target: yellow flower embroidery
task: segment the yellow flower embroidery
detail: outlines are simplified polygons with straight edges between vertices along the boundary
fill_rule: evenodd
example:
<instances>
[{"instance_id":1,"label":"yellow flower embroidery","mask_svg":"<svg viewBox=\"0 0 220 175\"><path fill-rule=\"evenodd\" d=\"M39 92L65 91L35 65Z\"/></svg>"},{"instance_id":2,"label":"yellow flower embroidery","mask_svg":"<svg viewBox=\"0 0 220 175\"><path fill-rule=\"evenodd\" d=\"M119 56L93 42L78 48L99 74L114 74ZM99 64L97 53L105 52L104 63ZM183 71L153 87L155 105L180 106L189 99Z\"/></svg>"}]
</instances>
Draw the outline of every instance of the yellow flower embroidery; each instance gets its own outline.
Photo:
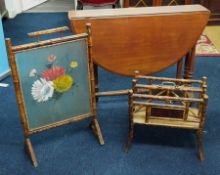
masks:
<instances>
[{"instance_id":1,"label":"yellow flower embroidery","mask_svg":"<svg viewBox=\"0 0 220 175\"><path fill-rule=\"evenodd\" d=\"M73 83L74 82L72 77L68 75L63 75L57 78L53 81L53 86L56 91L60 93L67 91L70 89Z\"/></svg>"},{"instance_id":2,"label":"yellow flower embroidery","mask_svg":"<svg viewBox=\"0 0 220 175\"><path fill-rule=\"evenodd\" d=\"M70 64L71 69L72 68L76 68L78 65L77 61L72 61Z\"/></svg>"}]
</instances>

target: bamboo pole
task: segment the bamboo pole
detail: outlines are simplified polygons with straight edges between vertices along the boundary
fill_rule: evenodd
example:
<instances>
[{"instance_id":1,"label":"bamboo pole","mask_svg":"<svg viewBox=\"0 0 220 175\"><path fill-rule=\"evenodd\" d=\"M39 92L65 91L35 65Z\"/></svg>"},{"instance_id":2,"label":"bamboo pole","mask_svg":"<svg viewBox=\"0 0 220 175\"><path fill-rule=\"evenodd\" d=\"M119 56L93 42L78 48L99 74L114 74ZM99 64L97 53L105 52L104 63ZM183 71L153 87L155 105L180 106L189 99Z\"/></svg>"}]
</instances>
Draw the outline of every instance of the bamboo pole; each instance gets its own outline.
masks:
<instances>
[{"instance_id":1,"label":"bamboo pole","mask_svg":"<svg viewBox=\"0 0 220 175\"><path fill-rule=\"evenodd\" d=\"M12 47L12 52L16 52L23 51L29 49L40 47L43 47L49 45L57 44L66 42L70 41L84 38L88 36L88 34L84 33L81 34L73 35L60 38L53 39L37 42L26 44L21 45Z\"/></svg>"},{"instance_id":2,"label":"bamboo pole","mask_svg":"<svg viewBox=\"0 0 220 175\"><path fill-rule=\"evenodd\" d=\"M11 41L8 37L6 40L6 45L8 54L9 62L11 69L13 80L14 85L16 93L16 95L19 111L24 133L26 150L30 157L34 166L37 167L38 165L38 163L30 140L29 137L30 134L26 116L26 114L24 102L19 78L16 63L15 56L12 50L12 46Z\"/></svg>"},{"instance_id":3,"label":"bamboo pole","mask_svg":"<svg viewBox=\"0 0 220 175\"><path fill-rule=\"evenodd\" d=\"M97 134L99 142L102 145L104 145L104 140L102 134L97 118L96 104L95 87L95 82L94 69L94 65L92 55L93 57L92 48L92 42L91 29L91 25L90 23L86 23L86 27L88 36L88 48L89 64L90 76L91 88L92 104L93 120L93 124L92 126L94 130L95 128L95 133Z\"/></svg>"},{"instance_id":4,"label":"bamboo pole","mask_svg":"<svg viewBox=\"0 0 220 175\"><path fill-rule=\"evenodd\" d=\"M61 32L61 33L66 31L69 30L69 27L65 26L61 27L59 27L51 29L42 30L40 31L32 32L28 33L28 36L31 37L38 37L44 35L55 33Z\"/></svg>"},{"instance_id":5,"label":"bamboo pole","mask_svg":"<svg viewBox=\"0 0 220 175\"><path fill-rule=\"evenodd\" d=\"M207 84L206 86L207 78L205 77L203 77L203 83L202 87L203 91L202 96L203 99L202 106L201 114L200 123L199 127L197 131L198 143L197 148L198 146L198 155L200 160L203 161L204 159L204 157L202 147L202 141L203 131L205 120L206 113L208 101L208 96L206 95L207 89Z\"/></svg>"},{"instance_id":6,"label":"bamboo pole","mask_svg":"<svg viewBox=\"0 0 220 175\"><path fill-rule=\"evenodd\" d=\"M167 90L174 91L176 90L190 92L200 92L198 93L202 92L202 89L198 87L194 87L182 86L170 86L154 85L150 85L136 84L134 88L141 88L151 90Z\"/></svg>"},{"instance_id":7,"label":"bamboo pole","mask_svg":"<svg viewBox=\"0 0 220 175\"><path fill-rule=\"evenodd\" d=\"M164 100L179 101L194 102L202 102L202 99L194 98L190 98L178 97L162 96L147 95L139 94L133 94L132 97L133 99L138 98L149 99L160 100Z\"/></svg>"},{"instance_id":8,"label":"bamboo pole","mask_svg":"<svg viewBox=\"0 0 220 175\"><path fill-rule=\"evenodd\" d=\"M22 94L20 82L17 69L15 58L15 56L12 50L12 46L11 41L8 37L6 40L6 45L8 54L9 62L11 69L13 80L14 86L15 88L17 101L20 114L21 120L23 126L24 132L24 136L27 137L29 136L29 132L25 109L24 102Z\"/></svg>"},{"instance_id":9,"label":"bamboo pole","mask_svg":"<svg viewBox=\"0 0 220 175\"><path fill-rule=\"evenodd\" d=\"M202 81L200 80L184 79L169 78L161 77L147 76L139 75L135 77L137 78L135 79L144 79L148 80L161 81L169 81L174 82L189 83L197 83L202 84Z\"/></svg>"},{"instance_id":10,"label":"bamboo pole","mask_svg":"<svg viewBox=\"0 0 220 175\"><path fill-rule=\"evenodd\" d=\"M170 109L183 110L186 108L183 106L177 105L165 104L151 103L139 101L134 101L132 102L133 104L139 106L137 105L151 107L155 107L163 109L168 109L168 108Z\"/></svg>"},{"instance_id":11,"label":"bamboo pole","mask_svg":"<svg viewBox=\"0 0 220 175\"><path fill-rule=\"evenodd\" d=\"M103 96L111 96L124 95L128 95L129 91L129 89L124 90L113 91L103 92L97 92L94 94L98 97Z\"/></svg>"}]
</instances>

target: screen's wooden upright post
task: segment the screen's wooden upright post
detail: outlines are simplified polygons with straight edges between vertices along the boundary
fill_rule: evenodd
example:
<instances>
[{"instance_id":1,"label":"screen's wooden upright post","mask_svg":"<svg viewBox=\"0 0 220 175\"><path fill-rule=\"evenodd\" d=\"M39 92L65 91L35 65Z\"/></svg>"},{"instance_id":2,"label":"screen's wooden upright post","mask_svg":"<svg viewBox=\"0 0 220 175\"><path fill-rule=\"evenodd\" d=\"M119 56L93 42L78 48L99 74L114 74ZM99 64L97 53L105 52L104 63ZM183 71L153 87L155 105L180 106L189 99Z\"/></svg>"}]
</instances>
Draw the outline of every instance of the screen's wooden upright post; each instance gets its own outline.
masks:
<instances>
[{"instance_id":1,"label":"screen's wooden upright post","mask_svg":"<svg viewBox=\"0 0 220 175\"><path fill-rule=\"evenodd\" d=\"M14 54L13 54L11 41L8 37L6 40L6 45L9 59L9 63L10 65L13 78L14 86L15 86L16 96L20 113L22 123L24 132L25 142L24 142L26 150L30 157L34 166L35 167L39 166L38 165L37 159L31 142L29 138L29 133L25 110L23 97L21 93L19 75L18 77L17 71L17 67L15 61Z\"/></svg>"},{"instance_id":2,"label":"screen's wooden upright post","mask_svg":"<svg viewBox=\"0 0 220 175\"><path fill-rule=\"evenodd\" d=\"M89 63L90 79L91 83L92 105L93 115L92 128L95 133L98 137L99 142L102 146L104 143L104 142L100 127L98 121L96 117L97 112L96 111L96 104L95 87L95 82L94 69L94 65L92 57L92 44L91 29L91 25L90 23L86 23L86 27L88 35L88 49Z\"/></svg>"}]
</instances>

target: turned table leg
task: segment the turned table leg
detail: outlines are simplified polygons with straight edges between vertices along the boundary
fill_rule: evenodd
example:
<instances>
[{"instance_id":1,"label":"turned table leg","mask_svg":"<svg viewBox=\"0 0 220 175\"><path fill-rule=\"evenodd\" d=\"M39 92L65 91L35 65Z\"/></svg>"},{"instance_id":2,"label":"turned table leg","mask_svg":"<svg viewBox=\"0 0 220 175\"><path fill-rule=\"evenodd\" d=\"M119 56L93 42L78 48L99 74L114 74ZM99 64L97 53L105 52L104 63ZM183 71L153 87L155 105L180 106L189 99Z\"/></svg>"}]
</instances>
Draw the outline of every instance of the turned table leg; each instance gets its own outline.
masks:
<instances>
[{"instance_id":1,"label":"turned table leg","mask_svg":"<svg viewBox=\"0 0 220 175\"><path fill-rule=\"evenodd\" d=\"M193 77L194 70L195 56L195 45L191 50L186 56L185 61L184 74L184 78L187 79L192 79Z\"/></svg>"}]
</instances>

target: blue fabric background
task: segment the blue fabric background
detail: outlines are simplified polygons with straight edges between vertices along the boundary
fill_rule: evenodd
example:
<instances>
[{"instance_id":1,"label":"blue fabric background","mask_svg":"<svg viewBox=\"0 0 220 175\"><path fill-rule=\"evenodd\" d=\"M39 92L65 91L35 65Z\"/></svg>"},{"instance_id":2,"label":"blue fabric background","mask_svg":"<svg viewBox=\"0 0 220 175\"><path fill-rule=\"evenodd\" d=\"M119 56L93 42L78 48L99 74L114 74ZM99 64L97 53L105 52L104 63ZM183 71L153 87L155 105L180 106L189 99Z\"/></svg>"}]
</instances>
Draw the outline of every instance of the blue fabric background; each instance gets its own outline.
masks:
<instances>
[{"instance_id":1,"label":"blue fabric background","mask_svg":"<svg viewBox=\"0 0 220 175\"><path fill-rule=\"evenodd\" d=\"M90 98L90 92L88 72L88 65L87 44L86 39L82 39L74 42L69 42L64 44L29 50L17 53L16 56L16 60L18 68L19 76L21 83L24 100L27 116L29 128L32 129L54 123L55 122L60 121L84 114L91 113ZM56 60L54 62L54 66L60 66L64 68L66 74L70 75L73 79L74 83L70 90L58 94L62 94L57 99L54 94L52 98L45 102L38 102L34 100L31 94L31 89L32 85L35 81L40 79L40 74L44 71L48 69L48 56L52 54L56 56ZM29 74L32 69L36 69L38 76L33 77L29 77ZM75 61L79 64L76 68L72 69L70 67L71 61Z\"/></svg>"}]
</instances>

